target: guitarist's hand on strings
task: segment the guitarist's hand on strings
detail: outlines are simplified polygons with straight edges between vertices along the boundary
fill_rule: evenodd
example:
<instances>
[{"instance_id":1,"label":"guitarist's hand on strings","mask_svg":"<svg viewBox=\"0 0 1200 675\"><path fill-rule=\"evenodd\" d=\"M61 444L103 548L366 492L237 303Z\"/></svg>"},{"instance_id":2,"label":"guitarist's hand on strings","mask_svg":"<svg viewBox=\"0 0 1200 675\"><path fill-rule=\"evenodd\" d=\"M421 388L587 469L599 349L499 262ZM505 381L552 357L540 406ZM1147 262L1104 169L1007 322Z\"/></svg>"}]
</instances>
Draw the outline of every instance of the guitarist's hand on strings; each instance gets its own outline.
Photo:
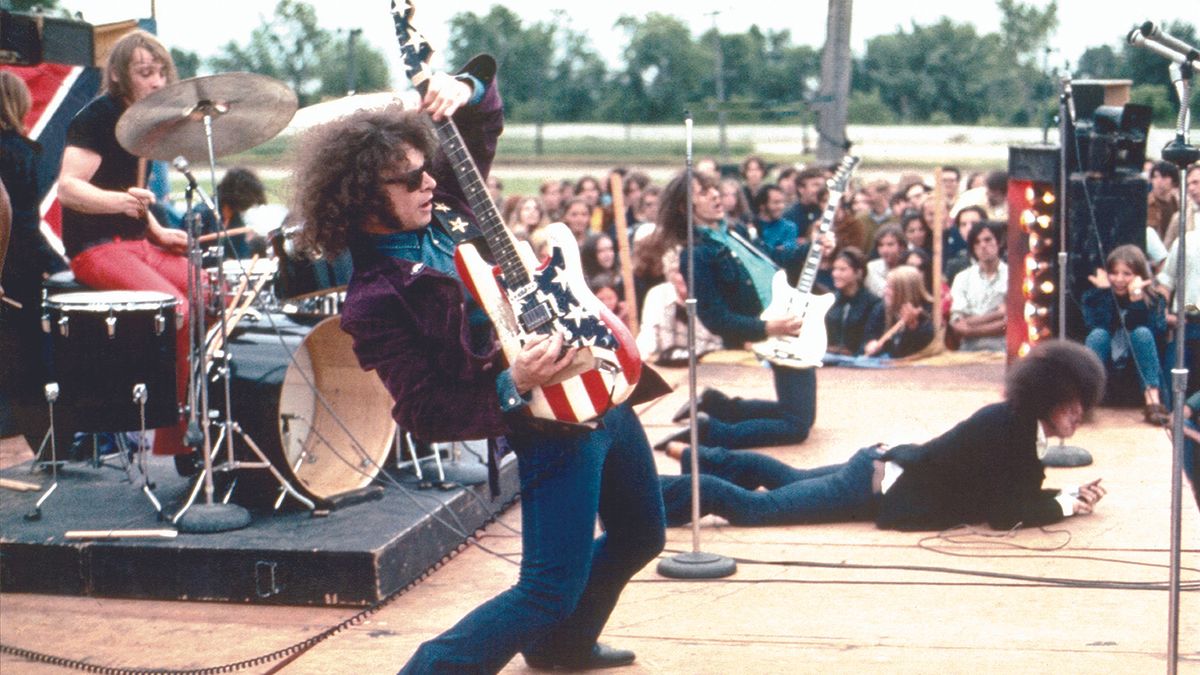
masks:
<instances>
[{"instance_id":1,"label":"guitarist's hand on strings","mask_svg":"<svg viewBox=\"0 0 1200 675\"><path fill-rule=\"evenodd\" d=\"M470 86L465 82L445 73L436 73L430 77L425 94L422 99L422 110L429 113L435 121L441 121L451 116L460 108L469 101L473 92Z\"/></svg>"},{"instance_id":2,"label":"guitarist's hand on strings","mask_svg":"<svg viewBox=\"0 0 1200 675\"><path fill-rule=\"evenodd\" d=\"M522 350L511 366L511 373L514 385L520 394L525 394L535 387L549 383L561 370L572 363L578 348L573 347L563 352L563 334L556 332L551 335L537 335L524 345Z\"/></svg>"},{"instance_id":3,"label":"guitarist's hand on strings","mask_svg":"<svg viewBox=\"0 0 1200 675\"><path fill-rule=\"evenodd\" d=\"M798 335L803 325L803 319L795 316L790 316L780 319L769 320L765 322L765 329L768 337L776 337L794 335Z\"/></svg>"}]
</instances>

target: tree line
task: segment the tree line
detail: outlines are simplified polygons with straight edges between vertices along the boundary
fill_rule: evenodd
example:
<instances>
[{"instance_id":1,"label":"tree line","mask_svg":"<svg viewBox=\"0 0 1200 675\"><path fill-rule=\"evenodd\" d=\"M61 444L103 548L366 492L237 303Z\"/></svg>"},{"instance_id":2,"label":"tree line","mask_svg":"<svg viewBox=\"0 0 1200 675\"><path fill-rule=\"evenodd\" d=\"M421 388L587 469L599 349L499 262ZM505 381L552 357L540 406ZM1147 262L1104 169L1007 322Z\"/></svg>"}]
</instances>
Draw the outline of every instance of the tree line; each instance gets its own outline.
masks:
<instances>
[{"instance_id":1,"label":"tree line","mask_svg":"<svg viewBox=\"0 0 1200 675\"><path fill-rule=\"evenodd\" d=\"M790 31L752 27L738 34L713 27L696 36L682 19L663 13L621 17L615 25L624 43L618 63L608 64L585 33L572 27L566 10L556 10L548 20L528 21L499 3L484 12L464 11L452 16L446 63L461 64L475 54L488 51L497 57L505 84L507 115L516 122L676 123L688 109L699 122L712 122L721 109L738 122L808 121L819 105L820 51L794 42ZM973 124L1039 126L1052 123L1061 74L1048 62L1058 21L1056 1L1040 7L1014 0L995 0L1002 19L993 33L945 17L927 25L916 24L868 39L864 53L854 59L849 106L849 123L894 124ZM297 92L302 106L355 92L383 91L392 86L383 52L357 39L357 32L330 31L318 25L312 4L300 0L279 0L273 16L263 21L244 43L228 41L217 55L204 59L192 52L171 49L182 78L206 69L213 72L240 70L261 73L286 82ZM1121 34L1119 49L1106 45L1088 49L1070 71L1075 78L1132 79L1134 102L1151 105L1158 125L1174 125L1177 101L1163 58L1126 44ZM1197 32L1192 24L1177 20L1163 27L1169 32L1195 45ZM56 1L12 0L17 11L24 5L59 6Z\"/></svg>"}]
</instances>

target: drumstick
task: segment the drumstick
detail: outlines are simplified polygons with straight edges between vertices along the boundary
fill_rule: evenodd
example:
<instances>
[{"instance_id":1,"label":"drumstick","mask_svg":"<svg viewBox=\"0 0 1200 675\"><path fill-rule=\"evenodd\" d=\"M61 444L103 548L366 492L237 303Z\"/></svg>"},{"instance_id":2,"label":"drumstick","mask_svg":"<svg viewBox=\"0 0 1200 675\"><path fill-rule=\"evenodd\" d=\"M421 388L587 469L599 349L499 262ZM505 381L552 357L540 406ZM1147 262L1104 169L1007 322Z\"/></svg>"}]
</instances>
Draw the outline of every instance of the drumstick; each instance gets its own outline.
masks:
<instances>
[{"instance_id":1,"label":"drumstick","mask_svg":"<svg viewBox=\"0 0 1200 675\"><path fill-rule=\"evenodd\" d=\"M198 243L207 243L216 240L222 236L235 236L253 231L253 227L245 226L202 235L196 238Z\"/></svg>"},{"instance_id":2,"label":"drumstick","mask_svg":"<svg viewBox=\"0 0 1200 675\"><path fill-rule=\"evenodd\" d=\"M905 326L905 319L900 319L883 334L874 341L877 345L876 350L867 355L871 356L880 350L878 346L881 346L890 339L900 330Z\"/></svg>"},{"instance_id":3,"label":"drumstick","mask_svg":"<svg viewBox=\"0 0 1200 675\"><path fill-rule=\"evenodd\" d=\"M25 492L30 491L36 491L42 489L39 485L19 480L4 478L0 478L0 488L2 488Z\"/></svg>"},{"instance_id":4,"label":"drumstick","mask_svg":"<svg viewBox=\"0 0 1200 675\"><path fill-rule=\"evenodd\" d=\"M67 539L106 539L129 538L176 538L178 531L170 529L132 529L128 530L79 530L67 531L64 536Z\"/></svg>"},{"instance_id":5,"label":"drumstick","mask_svg":"<svg viewBox=\"0 0 1200 675\"><path fill-rule=\"evenodd\" d=\"M232 297L236 299L232 306L223 311L221 323L214 323L210 329L206 339L208 345L207 352L210 358L213 353L222 346L220 329L223 322L228 330L229 327L228 320L230 316L237 308L237 304L244 301L244 293L249 282L249 275L242 275ZM256 253L250 260L250 268L252 269L258 257Z\"/></svg>"},{"instance_id":6,"label":"drumstick","mask_svg":"<svg viewBox=\"0 0 1200 675\"><path fill-rule=\"evenodd\" d=\"M255 298L257 298L262 289L270 278L270 275L262 275L257 281L251 292L245 295L242 299L242 303L232 315L232 319L228 318L226 320L225 334L228 335L248 311ZM222 346L220 344L214 344L210 351L210 355ZM217 343L221 342L218 337Z\"/></svg>"},{"instance_id":7,"label":"drumstick","mask_svg":"<svg viewBox=\"0 0 1200 675\"><path fill-rule=\"evenodd\" d=\"M18 310L23 309L23 304L17 301L6 296L0 296L0 301L8 304Z\"/></svg>"}]
</instances>

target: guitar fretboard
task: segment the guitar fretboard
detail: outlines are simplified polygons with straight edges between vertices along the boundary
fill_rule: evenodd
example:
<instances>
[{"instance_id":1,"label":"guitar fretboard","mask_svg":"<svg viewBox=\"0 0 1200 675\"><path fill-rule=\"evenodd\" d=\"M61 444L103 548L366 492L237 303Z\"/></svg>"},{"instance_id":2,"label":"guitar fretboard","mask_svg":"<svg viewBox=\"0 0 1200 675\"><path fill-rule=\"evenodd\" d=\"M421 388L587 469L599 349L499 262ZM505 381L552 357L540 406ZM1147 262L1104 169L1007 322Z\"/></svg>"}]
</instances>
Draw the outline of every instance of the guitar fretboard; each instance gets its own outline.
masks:
<instances>
[{"instance_id":1,"label":"guitar fretboard","mask_svg":"<svg viewBox=\"0 0 1200 675\"><path fill-rule=\"evenodd\" d=\"M448 118L434 124L443 149L450 162L460 185L475 216L479 227L488 243L496 264L500 267L505 282L511 290L521 288L530 283L530 277L516 250L516 243L498 211L454 121Z\"/></svg>"},{"instance_id":2,"label":"guitar fretboard","mask_svg":"<svg viewBox=\"0 0 1200 675\"><path fill-rule=\"evenodd\" d=\"M829 232L832 227L845 185L860 158L853 156L846 156L842 161L835 175L827 184L828 194L827 204L822 214L817 234L813 237L806 260L796 287L801 297L807 297L811 290L818 272L823 251L823 247L820 242L821 236Z\"/></svg>"}]
</instances>

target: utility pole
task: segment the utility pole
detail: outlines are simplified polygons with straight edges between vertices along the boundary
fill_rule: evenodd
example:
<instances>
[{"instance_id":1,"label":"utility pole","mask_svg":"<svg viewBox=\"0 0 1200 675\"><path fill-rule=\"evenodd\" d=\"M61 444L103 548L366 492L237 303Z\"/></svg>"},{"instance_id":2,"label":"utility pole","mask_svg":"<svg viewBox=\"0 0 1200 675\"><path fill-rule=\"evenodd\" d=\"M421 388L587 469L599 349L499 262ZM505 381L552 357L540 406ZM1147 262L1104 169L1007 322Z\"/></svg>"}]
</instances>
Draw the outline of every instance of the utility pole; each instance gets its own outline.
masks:
<instances>
[{"instance_id":1,"label":"utility pole","mask_svg":"<svg viewBox=\"0 0 1200 675\"><path fill-rule=\"evenodd\" d=\"M356 43L357 39L362 33L362 29L354 28L349 31L347 49L348 47L348 53L346 77L346 85L347 95L353 95L356 90L357 66L357 54Z\"/></svg>"},{"instance_id":2,"label":"utility pole","mask_svg":"<svg viewBox=\"0 0 1200 675\"><path fill-rule=\"evenodd\" d=\"M816 127L818 138L817 161L826 164L838 162L846 151L846 127L851 68L850 43L852 0L828 0L827 36L822 55L820 87L816 101Z\"/></svg>"},{"instance_id":3,"label":"utility pole","mask_svg":"<svg viewBox=\"0 0 1200 675\"><path fill-rule=\"evenodd\" d=\"M713 20L713 30L715 45L715 79L717 103L717 115L719 135L719 153L722 164L729 164L729 155L727 139L725 100L725 85L723 69L723 49L717 21L720 10L715 10L709 13Z\"/></svg>"}]
</instances>

